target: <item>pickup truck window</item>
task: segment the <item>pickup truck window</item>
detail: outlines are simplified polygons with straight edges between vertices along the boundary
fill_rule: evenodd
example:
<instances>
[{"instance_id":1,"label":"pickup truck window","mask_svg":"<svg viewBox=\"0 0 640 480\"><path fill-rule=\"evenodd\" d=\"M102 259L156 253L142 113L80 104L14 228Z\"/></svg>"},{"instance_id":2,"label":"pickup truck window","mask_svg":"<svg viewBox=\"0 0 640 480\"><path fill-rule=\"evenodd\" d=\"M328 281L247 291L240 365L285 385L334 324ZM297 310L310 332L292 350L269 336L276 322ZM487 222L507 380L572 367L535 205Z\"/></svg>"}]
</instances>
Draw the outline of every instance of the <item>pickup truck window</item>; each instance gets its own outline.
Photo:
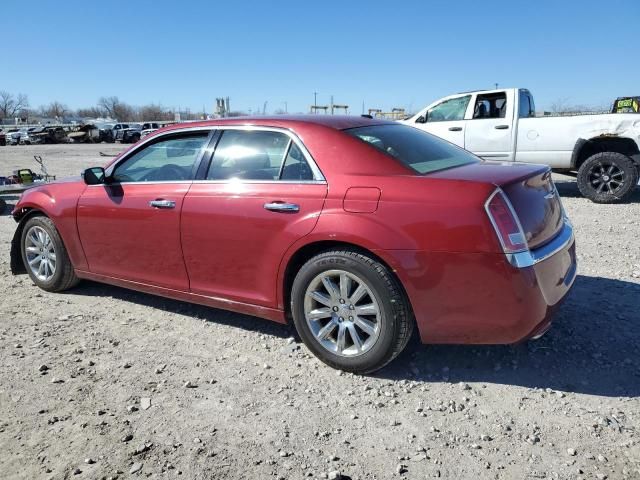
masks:
<instances>
[{"instance_id":1,"label":"pickup truck window","mask_svg":"<svg viewBox=\"0 0 640 480\"><path fill-rule=\"evenodd\" d=\"M506 93L504 92L478 95L475 102L473 119L481 119L504 118L506 113Z\"/></svg>"},{"instance_id":2,"label":"pickup truck window","mask_svg":"<svg viewBox=\"0 0 640 480\"><path fill-rule=\"evenodd\" d=\"M452 121L463 120L471 95L460 97L458 97L444 101L433 107L427 112L426 122Z\"/></svg>"},{"instance_id":3,"label":"pickup truck window","mask_svg":"<svg viewBox=\"0 0 640 480\"><path fill-rule=\"evenodd\" d=\"M366 143L401 162L418 173L424 174L446 169L479 162L478 158L470 153L454 145L428 133L412 127L403 125L375 125L377 126L361 127L344 130L348 134Z\"/></svg>"},{"instance_id":4,"label":"pickup truck window","mask_svg":"<svg viewBox=\"0 0 640 480\"><path fill-rule=\"evenodd\" d=\"M519 118L524 118L535 117L535 107L530 93L526 90L521 89L519 92Z\"/></svg>"}]
</instances>

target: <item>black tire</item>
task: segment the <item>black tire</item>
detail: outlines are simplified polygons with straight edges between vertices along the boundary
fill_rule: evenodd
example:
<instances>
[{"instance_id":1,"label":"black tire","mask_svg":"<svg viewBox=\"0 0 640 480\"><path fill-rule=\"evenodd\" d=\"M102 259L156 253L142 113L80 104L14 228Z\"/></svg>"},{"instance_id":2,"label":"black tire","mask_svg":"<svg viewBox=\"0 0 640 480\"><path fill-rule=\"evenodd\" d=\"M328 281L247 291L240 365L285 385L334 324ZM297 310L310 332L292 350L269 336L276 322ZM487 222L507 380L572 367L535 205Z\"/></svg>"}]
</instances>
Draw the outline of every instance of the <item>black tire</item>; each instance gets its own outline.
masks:
<instances>
[{"instance_id":1,"label":"black tire","mask_svg":"<svg viewBox=\"0 0 640 480\"><path fill-rule=\"evenodd\" d=\"M6 202L2 199L0 197L0 214L1 216L4 212L7 206Z\"/></svg>"},{"instance_id":2,"label":"black tire","mask_svg":"<svg viewBox=\"0 0 640 480\"><path fill-rule=\"evenodd\" d=\"M638 182L639 170L630 157L616 152L602 152L589 157L579 168L577 179L578 187L582 195L596 203L610 204L625 201L633 192Z\"/></svg>"},{"instance_id":3,"label":"black tire","mask_svg":"<svg viewBox=\"0 0 640 480\"><path fill-rule=\"evenodd\" d=\"M367 374L380 369L393 360L405 348L411 337L414 326L414 320L408 300L397 279L383 264L359 252L347 250L324 252L307 261L298 272L293 283L291 295L291 309L295 326L299 335L306 345L321 361L334 368L359 374ZM364 282L374 296L379 308L378 335L367 351L353 356L340 356L324 347L311 330L305 315L305 300L307 289L320 274L333 270L340 270L356 276Z\"/></svg>"},{"instance_id":4,"label":"black tire","mask_svg":"<svg viewBox=\"0 0 640 480\"><path fill-rule=\"evenodd\" d=\"M22 230L21 241L21 250L22 258L25 268L31 279L37 286L46 291L53 292L60 292L72 288L79 282L67 253L67 251L57 230L53 222L47 216L34 216L27 220ZM26 248L27 237L34 227L39 227L45 231L50 236L56 257L56 266L55 271L50 279L44 280L37 277L28 264Z\"/></svg>"}]
</instances>

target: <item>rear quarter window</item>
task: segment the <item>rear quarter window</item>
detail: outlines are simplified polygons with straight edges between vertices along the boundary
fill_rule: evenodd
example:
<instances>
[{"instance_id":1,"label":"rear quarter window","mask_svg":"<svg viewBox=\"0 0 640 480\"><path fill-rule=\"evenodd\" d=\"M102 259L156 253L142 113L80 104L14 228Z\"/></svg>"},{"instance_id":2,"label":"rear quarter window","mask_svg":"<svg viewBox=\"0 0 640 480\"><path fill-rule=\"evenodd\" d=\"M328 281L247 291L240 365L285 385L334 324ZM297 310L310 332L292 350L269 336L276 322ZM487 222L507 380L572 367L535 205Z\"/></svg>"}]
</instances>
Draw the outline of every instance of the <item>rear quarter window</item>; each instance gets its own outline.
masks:
<instances>
[{"instance_id":1,"label":"rear quarter window","mask_svg":"<svg viewBox=\"0 0 640 480\"><path fill-rule=\"evenodd\" d=\"M440 170L462 166L480 161L476 156L444 140L410 126L389 124L361 127L344 130L344 132L366 143L407 166L419 174L426 174Z\"/></svg>"}]
</instances>

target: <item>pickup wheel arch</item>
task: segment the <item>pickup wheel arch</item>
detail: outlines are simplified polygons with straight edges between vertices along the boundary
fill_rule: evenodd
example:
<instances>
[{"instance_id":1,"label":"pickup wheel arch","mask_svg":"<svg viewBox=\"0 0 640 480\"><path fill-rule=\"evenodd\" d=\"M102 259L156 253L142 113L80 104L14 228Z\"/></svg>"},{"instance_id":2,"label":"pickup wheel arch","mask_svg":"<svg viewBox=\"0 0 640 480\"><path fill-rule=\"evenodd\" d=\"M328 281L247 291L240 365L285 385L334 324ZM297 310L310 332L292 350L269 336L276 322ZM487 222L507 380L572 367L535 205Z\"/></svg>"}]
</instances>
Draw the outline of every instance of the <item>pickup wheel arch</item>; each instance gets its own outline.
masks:
<instances>
[{"instance_id":1,"label":"pickup wheel arch","mask_svg":"<svg viewBox=\"0 0 640 480\"><path fill-rule=\"evenodd\" d=\"M572 153L571 162L571 170L578 170L585 161L592 156L598 153L608 152L619 153L630 157L640 169L640 159L635 159L631 156L640 154L640 150L634 139L610 135L608 136L601 136L588 139L581 138L577 140Z\"/></svg>"}]
</instances>

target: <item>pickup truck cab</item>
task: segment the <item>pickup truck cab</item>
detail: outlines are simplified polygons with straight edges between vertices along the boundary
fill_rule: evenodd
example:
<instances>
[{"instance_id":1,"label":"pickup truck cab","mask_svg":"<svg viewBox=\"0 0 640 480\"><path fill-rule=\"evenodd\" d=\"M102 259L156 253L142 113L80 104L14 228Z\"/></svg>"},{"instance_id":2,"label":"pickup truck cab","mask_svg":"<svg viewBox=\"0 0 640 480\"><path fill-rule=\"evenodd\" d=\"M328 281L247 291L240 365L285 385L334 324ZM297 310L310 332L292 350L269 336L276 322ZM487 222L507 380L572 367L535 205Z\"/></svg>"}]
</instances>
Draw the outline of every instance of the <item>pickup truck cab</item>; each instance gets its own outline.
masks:
<instances>
[{"instance_id":1,"label":"pickup truck cab","mask_svg":"<svg viewBox=\"0 0 640 480\"><path fill-rule=\"evenodd\" d=\"M566 116L536 117L533 97L527 89L512 88L469 92L448 96L434 102L402 122L436 135L466 149L485 159L518 162L547 164L555 171L576 176L580 193L596 203L610 203L627 200L637 185L640 171L640 114L586 114Z\"/></svg>"}]
</instances>

